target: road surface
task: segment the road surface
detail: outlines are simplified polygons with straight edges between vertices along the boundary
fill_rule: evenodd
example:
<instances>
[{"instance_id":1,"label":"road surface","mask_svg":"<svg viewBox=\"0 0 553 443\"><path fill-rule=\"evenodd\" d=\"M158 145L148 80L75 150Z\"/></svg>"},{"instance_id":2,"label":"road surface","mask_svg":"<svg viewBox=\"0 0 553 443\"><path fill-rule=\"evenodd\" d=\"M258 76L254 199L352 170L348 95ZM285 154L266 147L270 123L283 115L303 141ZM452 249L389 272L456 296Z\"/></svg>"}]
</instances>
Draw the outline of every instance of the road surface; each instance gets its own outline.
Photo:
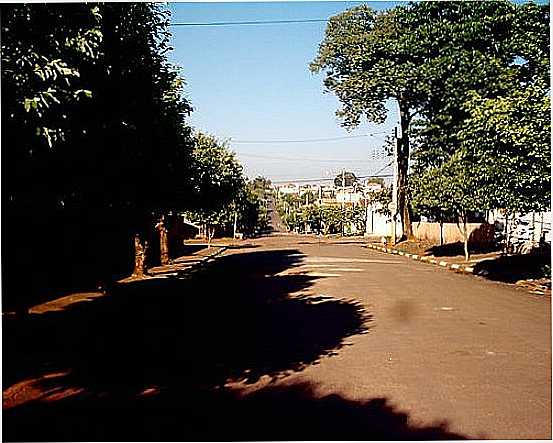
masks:
<instances>
[{"instance_id":1,"label":"road surface","mask_svg":"<svg viewBox=\"0 0 553 443\"><path fill-rule=\"evenodd\" d=\"M347 341L351 344L336 355L289 377L287 381L307 381L318 384L322 393L339 392L347 398L361 399L383 397L409 413L412 420L428 423L437 420L447 420L451 431L470 437L502 439L527 438L551 438L551 329L550 300L519 291L510 286L456 273L404 258L371 251L352 244L322 243L313 237L307 244L298 236L294 246L305 256L287 272L315 276L312 286L303 292L312 296L319 294L359 302L372 317L367 334L353 336ZM290 238L258 241L266 248L280 248L290 243Z\"/></svg>"},{"instance_id":2,"label":"road surface","mask_svg":"<svg viewBox=\"0 0 553 443\"><path fill-rule=\"evenodd\" d=\"M66 311L29 317L24 326L5 323L5 333L18 338L17 346L5 348L4 361L13 362L6 368L4 400L4 434L6 440L106 440L333 439L431 439L436 438L551 439L551 331L550 300L476 277L457 274L438 267L365 249L358 240L328 240L287 234L266 236L230 250L206 269L182 280L158 279L126 285L113 293ZM43 392L39 402L26 402L24 391Z\"/></svg>"}]
</instances>

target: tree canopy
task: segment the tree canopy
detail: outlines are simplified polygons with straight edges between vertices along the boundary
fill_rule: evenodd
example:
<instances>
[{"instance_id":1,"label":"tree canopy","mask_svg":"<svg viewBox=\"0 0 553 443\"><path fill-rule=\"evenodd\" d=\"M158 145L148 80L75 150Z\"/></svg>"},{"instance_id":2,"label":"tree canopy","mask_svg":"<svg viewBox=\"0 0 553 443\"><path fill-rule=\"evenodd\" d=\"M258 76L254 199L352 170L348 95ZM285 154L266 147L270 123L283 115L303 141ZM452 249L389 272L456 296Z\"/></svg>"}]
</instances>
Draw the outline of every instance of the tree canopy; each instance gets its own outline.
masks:
<instances>
[{"instance_id":1,"label":"tree canopy","mask_svg":"<svg viewBox=\"0 0 553 443\"><path fill-rule=\"evenodd\" d=\"M378 12L365 5L355 7L331 18L317 56L309 67L314 72L324 72L324 87L339 98L342 107L336 112L347 128L358 126L364 118L373 123L381 123L385 120L390 100L398 106L401 131L397 145L398 179L398 204L405 235L410 235L410 215L407 191L411 149L414 143L414 171L423 171L429 167L438 167L449 159L462 144L461 131L468 137L467 120L475 118L474 100L475 94L482 100L495 100L510 93L514 87L523 89L538 80L547 83L549 68L549 14L547 5L517 4L506 1L491 2L415 2Z\"/></svg>"}]
</instances>

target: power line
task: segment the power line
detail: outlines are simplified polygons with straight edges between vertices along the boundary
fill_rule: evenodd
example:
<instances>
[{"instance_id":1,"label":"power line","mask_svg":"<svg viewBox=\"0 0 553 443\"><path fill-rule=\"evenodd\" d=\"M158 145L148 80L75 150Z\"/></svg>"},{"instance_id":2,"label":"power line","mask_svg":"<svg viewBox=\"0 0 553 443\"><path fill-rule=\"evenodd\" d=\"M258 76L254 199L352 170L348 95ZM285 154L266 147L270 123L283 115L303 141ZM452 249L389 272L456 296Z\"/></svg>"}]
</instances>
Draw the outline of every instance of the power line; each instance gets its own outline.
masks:
<instances>
[{"instance_id":1,"label":"power line","mask_svg":"<svg viewBox=\"0 0 553 443\"><path fill-rule=\"evenodd\" d=\"M258 154L241 153L237 153L238 156L252 157L256 158L260 158L274 160L300 161L319 162L328 162L332 163L347 162L366 162L371 160L367 158L365 159L323 159L313 158L291 157L273 156Z\"/></svg>"},{"instance_id":2,"label":"power line","mask_svg":"<svg viewBox=\"0 0 553 443\"><path fill-rule=\"evenodd\" d=\"M318 181L319 182L335 181L335 178L300 178L298 179L276 180L271 180L271 183L275 184L288 183L314 182ZM388 178L394 176L391 174L383 174L379 175L375 174L376 175L371 175L357 176L357 179L374 178Z\"/></svg>"},{"instance_id":3,"label":"power line","mask_svg":"<svg viewBox=\"0 0 553 443\"><path fill-rule=\"evenodd\" d=\"M367 137L373 136L379 138L381 138L376 136L379 134L387 134L384 132L379 132L373 133L359 135L324 138L307 139L287 140L234 140L230 139L230 143L239 144L262 144L295 143L321 142L330 141L334 141L347 139Z\"/></svg>"},{"instance_id":4,"label":"power line","mask_svg":"<svg viewBox=\"0 0 553 443\"><path fill-rule=\"evenodd\" d=\"M393 161L389 163L377 171L374 176L376 176L381 172L393 164ZM370 177L372 177L371 175Z\"/></svg>"},{"instance_id":5,"label":"power line","mask_svg":"<svg viewBox=\"0 0 553 443\"><path fill-rule=\"evenodd\" d=\"M312 178L310 179L303 178L299 179L277 180L271 180L271 183L275 184L290 183L313 182L321 182L334 181L336 178ZM388 178L394 176L391 174L384 174L380 175L376 175L358 176L357 179L372 178Z\"/></svg>"},{"instance_id":6,"label":"power line","mask_svg":"<svg viewBox=\"0 0 553 443\"><path fill-rule=\"evenodd\" d=\"M196 26L224 26L247 25L261 25L284 24L313 23L319 23L328 22L328 19L298 19L294 20L278 20L256 21L244 21L222 22L214 22L192 23L171 23L170 26L189 26L187 27Z\"/></svg>"}]
</instances>

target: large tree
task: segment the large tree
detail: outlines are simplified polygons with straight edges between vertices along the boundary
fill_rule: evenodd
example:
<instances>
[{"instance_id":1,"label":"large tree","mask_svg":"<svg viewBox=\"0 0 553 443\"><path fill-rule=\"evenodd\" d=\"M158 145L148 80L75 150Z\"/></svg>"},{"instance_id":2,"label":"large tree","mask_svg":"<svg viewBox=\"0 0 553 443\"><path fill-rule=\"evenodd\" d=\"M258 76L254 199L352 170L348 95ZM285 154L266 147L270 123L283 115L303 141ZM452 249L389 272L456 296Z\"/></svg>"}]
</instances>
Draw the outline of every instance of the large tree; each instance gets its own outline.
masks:
<instances>
[{"instance_id":1,"label":"large tree","mask_svg":"<svg viewBox=\"0 0 553 443\"><path fill-rule=\"evenodd\" d=\"M462 145L458 133L466 126L465 122L471 112L467 105L475 95L482 99L492 99L503 96L538 80L546 82L549 75L548 8L530 3L518 5L505 1L491 2L421 2L413 6L407 15L408 27L413 29L417 42L414 48L426 56L426 61L420 68L426 80L422 84L426 98L418 118L413 121L412 129L414 144L413 158L415 170L438 166L449 158Z\"/></svg>"},{"instance_id":2,"label":"large tree","mask_svg":"<svg viewBox=\"0 0 553 443\"><path fill-rule=\"evenodd\" d=\"M440 170L447 177L456 176L457 196L464 195L465 201L478 193L482 195L474 209L504 209L511 213L545 209L549 207L550 186L549 12L547 7L529 3L520 5L504 2L462 4L452 2L444 6L431 3L415 7L441 18L423 41L425 47L437 47L425 69L430 70L434 79L421 118L415 122L416 143L413 168L415 175L414 197L420 210L439 217L452 212L444 210L450 197L442 195L443 186L429 183ZM462 185L459 181L460 173L451 174L452 166L463 164L470 174L464 176L472 186ZM422 28L425 20L422 16L418 19Z\"/></svg>"},{"instance_id":3,"label":"large tree","mask_svg":"<svg viewBox=\"0 0 553 443\"><path fill-rule=\"evenodd\" d=\"M473 156L475 163L474 172L485 180L486 192L493 208L504 209L511 213L520 212L542 211L550 208L551 190L551 125L550 120L551 104L547 86L540 82L524 87L518 86L506 95L491 99L484 99L476 95L467 104L467 108L470 113L459 134L461 145L457 152Z\"/></svg>"},{"instance_id":4,"label":"large tree","mask_svg":"<svg viewBox=\"0 0 553 443\"><path fill-rule=\"evenodd\" d=\"M204 224L209 243L214 234L216 226L224 224L229 218L229 209L238 210L239 205L246 183L242 167L236 158L234 153L228 148L227 144L218 140L212 136L198 132L194 137L194 145L193 156L195 173L192 178L193 186L193 204L190 218L197 220Z\"/></svg>"},{"instance_id":5,"label":"large tree","mask_svg":"<svg viewBox=\"0 0 553 443\"><path fill-rule=\"evenodd\" d=\"M324 86L341 100L342 108L336 112L346 128L358 127L363 117L374 123L383 123L386 119L388 102L393 100L398 108L401 131L398 146L398 204L403 226L404 235L411 236L411 227L408 203L406 199L407 179L409 160L409 129L411 121L421 102L419 68L423 60L405 40L404 8L396 8L384 13L378 13L365 5L361 5L331 18L317 56L310 66L312 72L325 72Z\"/></svg>"},{"instance_id":6,"label":"large tree","mask_svg":"<svg viewBox=\"0 0 553 443\"><path fill-rule=\"evenodd\" d=\"M447 162L438 167L431 168L412 180L411 186L414 190L412 203L419 212L428 213L442 217L446 215L456 217L463 237L465 259L469 261L469 239L468 218L470 213L476 211L483 211L490 208L491 202L486 185L486 179L478 174L476 170L478 165L474 157L465 153L457 153L449 158Z\"/></svg>"},{"instance_id":7,"label":"large tree","mask_svg":"<svg viewBox=\"0 0 553 443\"><path fill-rule=\"evenodd\" d=\"M405 236L411 236L409 206L407 196L407 174L409 166L410 147L415 139L417 151L417 162L420 167L438 166L453 153L460 142L456 135L468 113L464 106L471 91L475 91L485 98L492 98L508 90L514 81L529 81L533 75L547 76L548 63L543 60L544 53L548 52L548 9L532 4L516 5L507 1L491 2L420 2L403 5L378 13L363 4L331 18L317 56L310 66L313 72L325 72L324 85L340 99L342 107L337 113L347 128L358 126L363 116L372 122L381 123L386 119L386 106L390 100L398 106L401 131L398 142L397 158L398 166L398 204Z\"/></svg>"},{"instance_id":8,"label":"large tree","mask_svg":"<svg viewBox=\"0 0 553 443\"><path fill-rule=\"evenodd\" d=\"M109 4L2 5L2 133L3 155L8 197L5 201L12 236L21 238L20 244L11 241L8 247L29 268L52 276L56 274L40 263L40 257L47 257L52 267L61 260L76 261L88 256L92 266L128 255L112 253L117 242L119 250L129 251L134 234L139 251L135 273L142 274L146 241L164 213L187 206L190 197L191 139L185 118L192 108L182 95L183 81L177 69L168 63L169 39L168 31L169 17L161 5L145 3L113 3Z\"/></svg>"}]
</instances>

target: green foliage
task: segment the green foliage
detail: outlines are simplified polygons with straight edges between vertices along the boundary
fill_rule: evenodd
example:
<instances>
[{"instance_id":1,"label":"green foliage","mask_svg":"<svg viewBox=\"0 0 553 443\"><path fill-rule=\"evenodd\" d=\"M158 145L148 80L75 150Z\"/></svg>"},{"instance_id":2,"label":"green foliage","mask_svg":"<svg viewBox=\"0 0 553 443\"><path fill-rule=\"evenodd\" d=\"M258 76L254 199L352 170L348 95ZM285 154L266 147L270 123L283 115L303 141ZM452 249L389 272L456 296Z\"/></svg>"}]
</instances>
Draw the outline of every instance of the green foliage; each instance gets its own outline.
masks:
<instances>
[{"instance_id":1,"label":"green foliage","mask_svg":"<svg viewBox=\"0 0 553 443\"><path fill-rule=\"evenodd\" d=\"M499 208L522 212L549 208L550 192L550 104L548 79L549 59L548 26L549 17L548 8L529 3L520 5L504 2L451 3L441 4L429 2L412 8L414 28L429 31L419 39L419 45L432 55L423 68L428 74L428 99L415 126L417 145L414 155L413 202L421 214L445 218L476 210ZM429 25L427 16L439 18Z\"/></svg>"},{"instance_id":2,"label":"green foliage","mask_svg":"<svg viewBox=\"0 0 553 443\"><path fill-rule=\"evenodd\" d=\"M245 186L245 180L241 166L233 153L226 144L220 142L212 136L201 133L197 133L194 138L193 160L194 164L194 174L192 178L194 198L194 209L204 223L219 224L226 218L225 211L228 206L237 199L241 191Z\"/></svg>"},{"instance_id":3,"label":"green foliage","mask_svg":"<svg viewBox=\"0 0 553 443\"><path fill-rule=\"evenodd\" d=\"M540 91L520 92L534 84L549 85L549 6L530 3L516 4L506 1L489 2L419 2L402 5L378 13L363 4L331 18L317 56L310 66L312 72L325 72L325 87L338 97L342 106L338 113L346 127L357 127L363 118L381 124L386 118L386 102L392 98L399 106L401 137L398 144L399 190L398 204L406 230L405 216L407 181L410 145L414 142L414 170L418 176L430 168L437 171L454 156L459 149L465 150L451 164L469 157L480 162L474 146L478 140L487 145L486 152L490 154L490 146L504 157L511 156L520 168L503 167L504 161L492 162L494 170L472 171L485 174L484 183L495 180L497 193L505 191L503 207L531 208L530 201L540 201L533 207L544 207L543 202L549 199L543 161L539 154L530 154L524 162L525 148L511 136L501 134L499 125L482 130L478 114L494 111L498 117L503 113L511 114L511 122L522 109L505 110L506 105L517 107L517 94L539 101L545 97L548 86ZM542 117L542 106L527 110L527 116L537 114L536 123L513 124L514 132L528 129L549 138L549 127ZM541 152L544 158L549 155L542 142L533 142L532 152ZM447 176L459 176L449 164ZM528 194L528 198L516 199L521 192ZM503 141L496 143L498 132ZM485 108L477 112L476 105ZM540 123L543 129L535 131ZM474 142L470 148L470 137Z\"/></svg>"},{"instance_id":4,"label":"green foliage","mask_svg":"<svg viewBox=\"0 0 553 443\"><path fill-rule=\"evenodd\" d=\"M548 8L530 3L519 5L504 1L496 2L421 2L411 8L408 15L409 25L417 39L417 48L426 59L421 69L425 79L423 83L426 99L420 110L420 118L413 123L413 133L416 144L414 155L416 171L438 166L457 150L461 143L458 134L471 111L466 106L475 94L481 98L493 98L508 94L510 90L523 87L537 79L544 81L548 78L549 54L548 35Z\"/></svg>"},{"instance_id":5,"label":"green foliage","mask_svg":"<svg viewBox=\"0 0 553 443\"><path fill-rule=\"evenodd\" d=\"M359 126L362 116L375 123L382 123L386 118L386 100L400 98L412 104L411 107L415 107L419 99L416 86L419 80L416 68L419 62L413 54L412 47L406 44L404 34L406 30L403 23L403 8L395 8L388 12L378 13L365 5L360 5L331 18L327 27L325 37L319 48L318 54L310 66L311 72L325 72L324 86L339 98L342 107L337 113L347 127Z\"/></svg>"},{"instance_id":6,"label":"green foliage","mask_svg":"<svg viewBox=\"0 0 553 443\"><path fill-rule=\"evenodd\" d=\"M22 149L29 153L41 145L50 148L63 139L71 128L67 123L68 107L92 96L90 85L82 81L80 69L82 63L94 63L100 55L102 36L100 28L102 18L98 6L87 4L73 6L70 20L56 7L49 5L16 4L2 6L2 45L3 123L7 126L15 126L21 138Z\"/></svg>"},{"instance_id":7,"label":"green foliage","mask_svg":"<svg viewBox=\"0 0 553 443\"><path fill-rule=\"evenodd\" d=\"M339 174L335 177L334 182L335 187L341 187L345 186L348 187L352 186L358 182L357 178L353 172L349 172L345 171L344 172Z\"/></svg>"},{"instance_id":8,"label":"green foliage","mask_svg":"<svg viewBox=\"0 0 553 443\"><path fill-rule=\"evenodd\" d=\"M453 214L460 216L470 211L479 211L489 209L490 205L490 196L482 185L481 177L475 173L476 163L469 157L458 154L453 156L446 162L439 167L427 170L424 174L414 177L412 181L413 203L414 207L422 213L443 214Z\"/></svg>"},{"instance_id":9,"label":"green foliage","mask_svg":"<svg viewBox=\"0 0 553 443\"><path fill-rule=\"evenodd\" d=\"M298 199L296 205L288 203L283 207L280 207L279 211L284 222L291 231L321 233L325 235L332 234L351 233L355 231L354 226L358 231L364 231L366 216L365 209L361 206L349 207L343 208L337 205L327 206L321 206L314 204L302 205ZM288 202L295 200L288 198Z\"/></svg>"},{"instance_id":10,"label":"green foliage","mask_svg":"<svg viewBox=\"0 0 553 443\"><path fill-rule=\"evenodd\" d=\"M243 169L236 157L226 144L209 135L198 132L194 138L195 143L193 154L195 171L192 178L194 198L193 209L187 212L187 216L192 220L206 225L210 227L216 226L220 234L231 235L236 219L237 231L250 236L258 233L267 228L268 222L267 211L264 203L267 181L261 176L248 183L243 173Z\"/></svg>"},{"instance_id":11,"label":"green foliage","mask_svg":"<svg viewBox=\"0 0 553 443\"><path fill-rule=\"evenodd\" d=\"M481 178L479 186L484 188L491 207L507 209L512 212L521 212L542 211L550 208L551 188L551 172L550 167L551 149L550 98L545 84L535 83L524 88L519 87L500 97L484 99L475 93L466 105L469 115L459 133L461 144L459 151L466 157L474 161L474 174Z\"/></svg>"},{"instance_id":12,"label":"green foliage","mask_svg":"<svg viewBox=\"0 0 553 443\"><path fill-rule=\"evenodd\" d=\"M189 206L191 138L185 119L192 108L182 95L183 81L177 69L167 62L169 17L162 5L148 3L50 4L2 5L2 141L5 170L6 219L13 231L5 249L21 269L41 269L44 276L55 274L61 263L89 260L88 273L91 263L106 262L106 256L123 268L127 267L132 245L129 241L135 233L151 233L160 214ZM26 288L17 287L17 294L38 291L47 279L35 278ZM20 286L21 275L14 268L10 273L13 283Z\"/></svg>"},{"instance_id":13,"label":"green foliage","mask_svg":"<svg viewBox=\"0 0 553 443\"><path fill-rule=\"evenodd\" d=\"M367 196L369 206L370 205L377 206L376 212L382 214L386 216L391 217L391 211L389 210L389 206L392 201L392 191L391 187L385 187L378 191L369 192Z\"/></svg>"},{"instance_id":14,"label":"green foliage","mask_svg":"<svg viewBox=\"0 0 553 443\"><path fill-rule=\"evenodd\" d=\"M168 16L159 5L145 3L120 4L10 5L2 9L3 144L10 147L5 155L18 174L9 181L8 191L10 204L19 211L41 210L44 214L53 211L118 210L121 222L132 225L153 213L161 213L187 203L191 143L185 118L192 109L182 95L183 81L177 69L167 63L168 39Z\"/></svg>"}]
</instances>

